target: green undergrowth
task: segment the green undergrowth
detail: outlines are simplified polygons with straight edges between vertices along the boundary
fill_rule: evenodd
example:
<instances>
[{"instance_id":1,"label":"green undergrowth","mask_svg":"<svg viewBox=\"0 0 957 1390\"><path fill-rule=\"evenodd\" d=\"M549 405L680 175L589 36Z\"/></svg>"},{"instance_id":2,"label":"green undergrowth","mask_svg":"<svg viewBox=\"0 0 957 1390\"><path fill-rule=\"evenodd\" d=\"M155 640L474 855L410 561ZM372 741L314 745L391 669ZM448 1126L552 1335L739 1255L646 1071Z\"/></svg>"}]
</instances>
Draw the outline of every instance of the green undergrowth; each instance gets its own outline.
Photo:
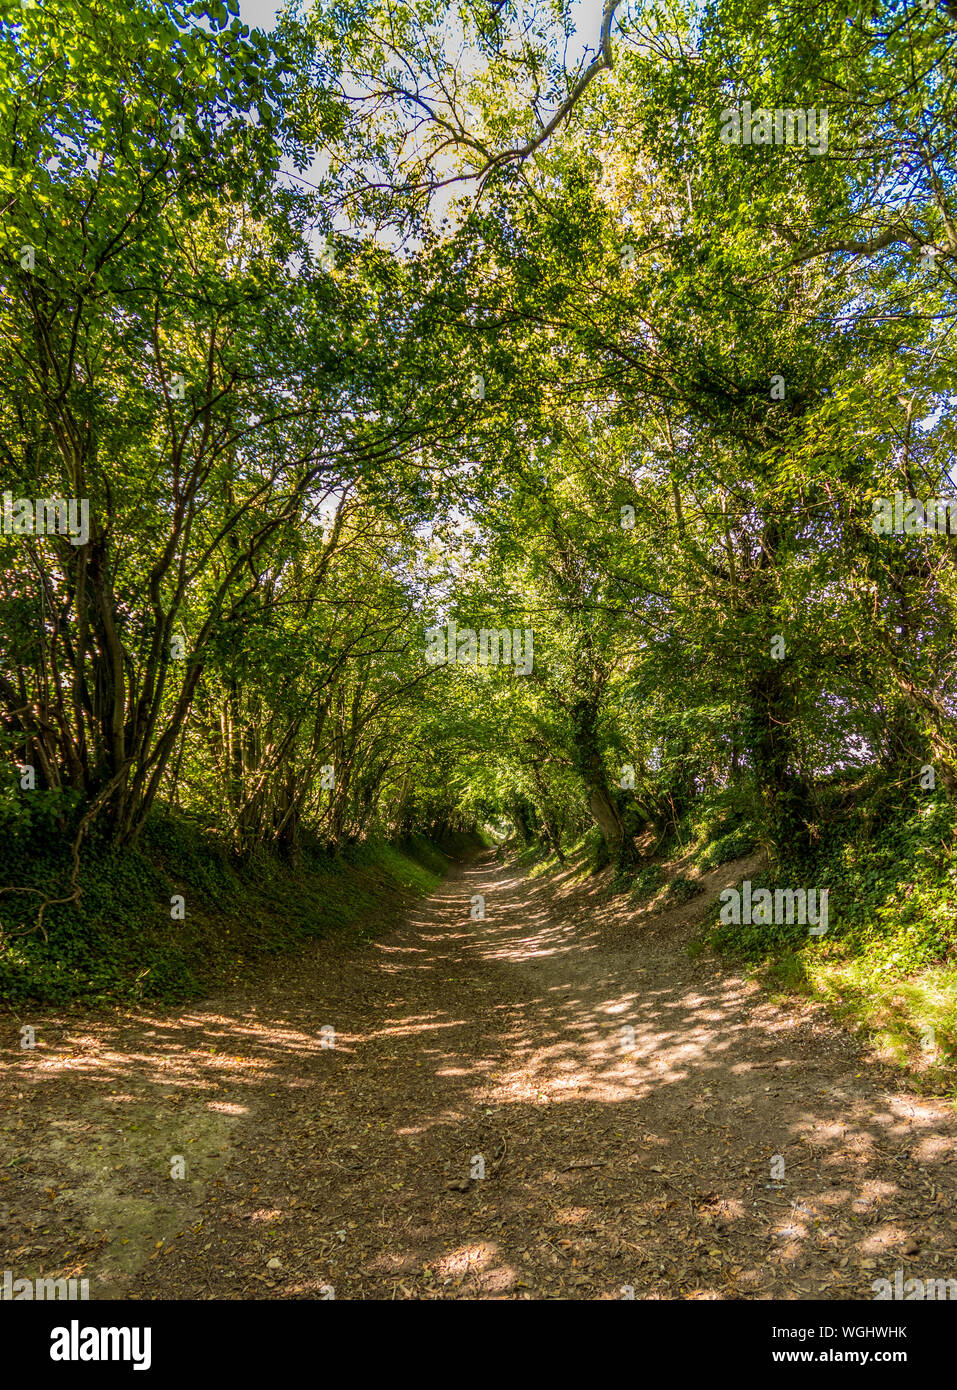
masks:
<instances>
[{"instance_id":1,"label":"green undergrowth","mask_svg":"<svg viewBox=\"0 0 957 1390\"><path fill-rule=\"evenodd\" d=\"M481 837L457 834L438 844L417 835L400 844L365 842L336 853L307 847L296 867L266 855L247 863L237 863L214 839L184 819L160 815L133 848L118 851L86 846L80 874L81 902L49 906L43 920L48 939L33 929L41 897L17 893L0 896L0 1004L8 1005L186 1000L238 981L258 960L332 934L363 942L388 927L409 900L435 890L451 861L481 847ZM63 850L44 849L35 837L12 838L6 845L3 884L38 889L51 898L69 894L69 863ZM171 899L183 897L184 919L173 919Z\"/></svg>"},{"instance_id":2,"label":"green undergrowth","mask_svg":"<svg viewBox=\"0 0 957 1390\"><path fill-rule=\"evenodd\" d=\"M773 995L802 994L822 1000L844 1025L864 1038L885 1060L899 1064L936 1091L957 1087L957 816L943 795L928 794L923 801L888 807L871 816L868 805L846 808L850 811L824 828L812 859L798 865L780 861L752 879L752 887L828 889L828 930L821 936L811 936L807 925L721 922L719 902L696 943L744 960Z\"/></svg>"},{"instance_id":3,"label":"green undergrowth","mask_svg":"<svg viewBox=\"0 0 957 1390\"><path fill-rule=\"evenodd\" d=\"M726 863L752 853L759 845L759 833L749 813L749 799L740 789L727 789L698 798L682 815L668 823L655 842L653 854L636 866L620 866L609 881L609 893L626 894L633 906L653 906L657 910L667 910L691 900L703 891L699 879L701 875ZM583 842L595 868L602 860L592 831ZM669 871L667 865L677 859L684 861L678 874Z\"/></svg>"},{"instance_id":4,"label":"green undergrowth","mask_svg":"<svg viewBox=\"0 0 957 1390\"><path fill-rule=\"evenodd\" d=\"M514 863L527 873L530 878L536 878L559 867L557 856L544 843L531 842L525 845L514 848ZM508 853L507 845L504 852Z\"/></svg>"},{"instance_id":5,"label":"green undergrowth","mask_svg":"<svg viewBox=\"0 0 957 1390\"><path fill-rule=\"evenodd\" d=\"M543 841L531 842L523 846L509 845L500 847L503 858L508 858L532 880L560 872L569 883L584 881L594 870L588 851L588 837L584 836L574 843L563 845L564 863L560 862L553 849Z\"/></svg>"},{"instance_id":6,"label":"green undergrowth","mask_svg":"<svg viewBox=\"0 0 957 1390\"><path fill-rule=\"evenodd\" d=\"M660 892L665 881L665 869L661 864L654 862L641 867L630 879L629 896L631 902L637 906L642 906L650 902Z\"/></svg>"},{"instance_id":7,"label":"green undergrowth","mask_svg":"<svg viewBox=\"0 0 957 1390\"><path fill-rule=\"evenodd\" d=\"M703 873L751 853L759 846L760 836L753 812L753 794L741 788L731 788L698 797L669 831L658 849L659 857L667 859L688 855L695 871Z\"/></svg>"}]
</instances>

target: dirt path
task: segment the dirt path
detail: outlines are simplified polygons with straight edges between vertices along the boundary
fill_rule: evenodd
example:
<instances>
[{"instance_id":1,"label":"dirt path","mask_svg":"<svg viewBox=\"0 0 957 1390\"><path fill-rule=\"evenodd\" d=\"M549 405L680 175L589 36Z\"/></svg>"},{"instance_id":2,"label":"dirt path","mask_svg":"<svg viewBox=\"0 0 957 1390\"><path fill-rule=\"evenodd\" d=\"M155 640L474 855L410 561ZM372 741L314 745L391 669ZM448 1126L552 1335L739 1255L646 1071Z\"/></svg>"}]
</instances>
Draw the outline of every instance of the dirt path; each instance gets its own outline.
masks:
<instances>
[{"instance_id":1,"label":"dirt path","mask_svg":"<svg viewBox=\"0 0 957 1390\"><path fill-rule=\"evenodd\" d=\"M369 947L344 949L323 941L303 956L285 957L245 990L177 1018L138 1015L109 1023L41 1025L35 1053L20 1055L5 1080L0 1222L5 1264L18 1274L89 1273L92 1297L179 1298L622 1298L797 1298L870 1299L875 1277L957 1277L957 1117L951 1105L906 1095L814 1007L779 1009L729 966L684 950L695 919L720 888L750 869L743 861L707 875L707 893L670 915L649 920L600 895L596 882L527 878L488 855L455 871L399 928ZM485 895L486 920L470 920L470 898ZM175 1156L185 1159L185 1179L169 1177Z\"/></svg>"}]
</instances>

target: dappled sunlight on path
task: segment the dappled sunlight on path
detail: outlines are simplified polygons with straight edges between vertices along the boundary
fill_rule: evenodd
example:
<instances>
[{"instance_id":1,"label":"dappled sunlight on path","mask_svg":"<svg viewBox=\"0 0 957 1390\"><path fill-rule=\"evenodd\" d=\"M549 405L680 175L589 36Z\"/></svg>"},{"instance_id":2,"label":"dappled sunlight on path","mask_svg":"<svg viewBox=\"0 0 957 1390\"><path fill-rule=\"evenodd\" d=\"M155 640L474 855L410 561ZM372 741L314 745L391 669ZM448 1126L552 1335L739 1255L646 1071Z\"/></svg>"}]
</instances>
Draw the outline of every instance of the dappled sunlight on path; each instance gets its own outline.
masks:
<instances>
[{"instance_id":1,"label":"dappled sunlight on path","mask_svg":"<svg viewBox=\"0 0 957 1390\"><path fill-rule=\"evenodd\" d=\"M115 1023L64 1024L15 1070L25 1115L35 1114L33 1183L53 1190L61 1220L98 1281L93 1295L179 1297L392 1298L618 1298L628 1288L641 1298L872 1298L871 1282L900 1268L930 1279L954 1275L957 1127L952 1107L912 1096L873 1067L817 1007L777 1007L732 967L684 949L696 915L742 865L709 875L708 893L668 917L644 918L570 873L530 879L487 855L455 870L430 899L411 908L401 928L359 948L325 940L303 954L280 957L257 984L176 1018L142 1013ZM170 1154L187 1155L187 1182L168 1180ZM470 915L477 894L484 899L485 919ZM59 1119L42 1124L53 1098Z\"/></svg>"}]
</instances>

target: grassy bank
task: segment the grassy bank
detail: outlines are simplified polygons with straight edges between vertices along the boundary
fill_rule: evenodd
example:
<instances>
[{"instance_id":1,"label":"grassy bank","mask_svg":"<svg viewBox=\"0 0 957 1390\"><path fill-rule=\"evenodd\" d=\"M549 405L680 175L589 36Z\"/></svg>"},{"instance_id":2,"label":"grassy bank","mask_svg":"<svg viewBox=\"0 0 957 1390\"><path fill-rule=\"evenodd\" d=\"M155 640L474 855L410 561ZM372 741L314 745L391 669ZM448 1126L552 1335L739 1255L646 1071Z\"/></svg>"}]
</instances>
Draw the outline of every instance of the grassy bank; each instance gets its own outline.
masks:
<instances>
[{"instance_id":1,"label":"grassy bank","mask_svg":"<svg viewBox=\"0 0 957 1390\"><path fill-rule=\"evenodd\" d=\"M331 933L350 933L358 942L388 927L409 900L434 890L448 869L450 858L478 846L479 841L463 835L439 846L416 836L399 845L369 841L336 854L308 848L295 868L267 856L240 865L211 837L185 820L161 815L134 848L119 852L87 847L79 876L81 903L49 906L43 919L47 939L33 928L41 898L35 894L6 894L0 898L3 940L0 946L0 1005L130 1002L152 999L173 1002L196 998L235 981L257 960ZM66 853L46 847L35 838L7 843L3 884L37 889L52 899L69 894L70 864Z\"/></svg>"}]
</instances>

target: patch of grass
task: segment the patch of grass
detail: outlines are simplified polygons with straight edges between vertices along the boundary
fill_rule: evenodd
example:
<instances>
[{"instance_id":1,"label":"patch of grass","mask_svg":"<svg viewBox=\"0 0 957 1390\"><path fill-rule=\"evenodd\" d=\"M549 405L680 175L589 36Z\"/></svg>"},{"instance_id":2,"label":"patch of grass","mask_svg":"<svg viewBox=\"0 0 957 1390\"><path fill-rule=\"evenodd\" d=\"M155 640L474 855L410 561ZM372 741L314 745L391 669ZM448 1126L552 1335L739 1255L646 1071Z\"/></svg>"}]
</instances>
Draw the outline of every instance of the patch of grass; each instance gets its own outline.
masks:
<instances>
[{"instance_id":1,"label":"patch of grass","mask_svg":"<svg viewBox=\"0 0 957 1390\"><path fill-rule=\"evenodd\" d=\"M557 862L546 845L540 842L532 842L518 849L515 853L515 862L517 866L527 871L530 876L536 876L545 871L544 866L550 862Z\"/></svg>"},{"instance_id":2,"label":"patch of grass","mask_svg":"<svg viewBox=\"0 0 957 1390\"><path fill-rule=\"evenodd\" d=\"M698 854L695 860L696 866L702 873L752 853L756 847L754 832L749 825L741 825L735 829L712 840Z\"/></svg>"},{"instance_id":3,"label":"patch of grass","mask_svg":"<svg viewBox=\"0 0 957 1390\"><path fill-rule=\"evenodd\" d=\"M559 870L561 866L554 852L544 852L542 856L529 865L527 871L529 879L535 879L552 872Z\"/></svg>"},{"instance_id":4,"label":"patch of grass","mask_svg":"<svg viewBox=\"0 0 957 1390\"><path fill-rule=\"evenodd\" d=\"M932 1090L953 1086L957 1072L957 965L934 967L905 978L888 976L882 967L866 956L853 957L846 953L816 957L806 952L782 970L783 961L777 961L759 972L761 977L779 985L785 993L799 992L824 1000L833 1016L851 1031L863 1037L887 1062L895 1064L921 1078Z\"/></svg>"}]
</instances>

